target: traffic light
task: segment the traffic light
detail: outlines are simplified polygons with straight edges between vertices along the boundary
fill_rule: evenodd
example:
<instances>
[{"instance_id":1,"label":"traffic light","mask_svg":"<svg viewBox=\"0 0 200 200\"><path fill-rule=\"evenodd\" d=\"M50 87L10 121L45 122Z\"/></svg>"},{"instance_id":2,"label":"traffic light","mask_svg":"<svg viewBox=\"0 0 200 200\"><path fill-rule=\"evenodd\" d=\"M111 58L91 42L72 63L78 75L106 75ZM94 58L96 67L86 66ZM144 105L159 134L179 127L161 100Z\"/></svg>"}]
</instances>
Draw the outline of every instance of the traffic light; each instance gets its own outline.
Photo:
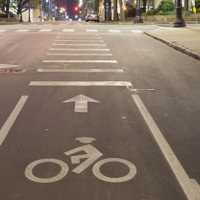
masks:
<instances>
[{"instance_id":1,"label":"traffic light","mask_svg":"<svg viewBox=\"0 0 200 200\"><path fill-rule=\"evenodd\" d=\"M75 11L78 11L79 9L78 5L77 7L76 5L74 8Z\"/></svg>"}]
</instances>

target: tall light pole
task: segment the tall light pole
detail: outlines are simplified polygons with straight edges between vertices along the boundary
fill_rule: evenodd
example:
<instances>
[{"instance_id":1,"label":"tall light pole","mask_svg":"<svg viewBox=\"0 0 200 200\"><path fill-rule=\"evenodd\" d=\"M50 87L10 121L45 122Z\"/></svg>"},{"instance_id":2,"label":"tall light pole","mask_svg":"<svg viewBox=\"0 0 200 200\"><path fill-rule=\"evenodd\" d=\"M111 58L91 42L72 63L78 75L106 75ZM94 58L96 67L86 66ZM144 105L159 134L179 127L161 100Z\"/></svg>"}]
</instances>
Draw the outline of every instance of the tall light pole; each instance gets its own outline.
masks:
<instances>
[{"instance_id":1,"label":"tall light pole","mask_svg":"<svg viewBox=\"0 0 200 200\"><path fill-rule=\"evenodd\" d=\"M141 2L140 0L136 0L136 15L134 19L134 22L137 23L143 23L143 20L141 14L141 4L140 6Z\"/></svg>"},{"instance_id":2,"label":"tall light pole","mask_svg":"<svg viewBox=\"0 0 200 200\"><path fill-rule=\"evenodd\" d=\"M182 16L182 0L176 0L176 20L174 24L174 27L185 27L186 25L184 20Z\"/></svg>"}]
</instances>

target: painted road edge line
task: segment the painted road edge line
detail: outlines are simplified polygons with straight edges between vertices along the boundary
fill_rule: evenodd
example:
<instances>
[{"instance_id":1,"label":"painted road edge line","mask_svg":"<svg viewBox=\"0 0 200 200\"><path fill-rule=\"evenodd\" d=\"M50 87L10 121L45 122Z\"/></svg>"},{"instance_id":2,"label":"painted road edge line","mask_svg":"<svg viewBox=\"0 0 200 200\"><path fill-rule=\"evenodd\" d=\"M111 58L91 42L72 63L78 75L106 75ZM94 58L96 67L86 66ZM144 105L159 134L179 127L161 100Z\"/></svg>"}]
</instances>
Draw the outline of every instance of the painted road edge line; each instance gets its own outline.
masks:
<instances>
[{"instance_id":1,"label":"painted road edge line","mask_svg":"<svg viewBox=\"0 0 200 200\"><path fill-rule=\"evenodd\" d=\"M14 124L18 116L22 110L28 98L28 96L22 96L19 100L11 114L10 114L8 118L0 130L0 146L2 145L8 134L10 130Z\"/></svg>"},{"instance_id":2,"label":"painted road edge line","mask_svg":"<svg viewBox=\"0 0 200 200\"><path fill-rule=\"evenodd\" d=\"M122 73L125 71L122 69L37 69L37 72L43 73L48 72L62 72L75 73L73 72L78 73L105 73L103 72L109 73L107 72L112 73Z\"/></svg>"},{"instance_id":3,"label":"painted road edge line","mask_svg":"<svg viewBox=\"0 0 200 200\"><path fill-rule=\"evenodd\" d=\"M127 81L31 81L29 84L29 86L121 86L128 87L126 88L132 87L132 83Z\"/></svg>"},{"instance_id":4,"label":"painted road edge line","mask_svg":"<svg viewBox=\"0 0 200 200\"><path fill-rule=\"evenodd\" d=\"M191 180L178 159L159 128L151 115L144 104L140 97L136 94L132 94L132 98L140 112L144 119L148 127L151 132L153 137L160 149L163 155L167 161L171 169L182 189L188 200L195 200L195 194Z\"/></svg>"}]
</instances>

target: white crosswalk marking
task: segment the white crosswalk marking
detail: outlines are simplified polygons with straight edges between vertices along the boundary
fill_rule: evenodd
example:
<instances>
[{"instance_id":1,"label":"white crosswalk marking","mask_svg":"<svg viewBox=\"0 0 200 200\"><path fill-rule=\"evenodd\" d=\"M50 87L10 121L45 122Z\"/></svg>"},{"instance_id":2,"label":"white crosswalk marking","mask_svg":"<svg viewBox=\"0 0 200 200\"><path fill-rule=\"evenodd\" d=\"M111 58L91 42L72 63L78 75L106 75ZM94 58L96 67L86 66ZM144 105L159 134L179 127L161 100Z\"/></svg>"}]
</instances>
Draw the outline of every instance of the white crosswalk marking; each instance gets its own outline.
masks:
<instances>
[{"instance_id":1,"label":"white crosswalk marking","mask_svg":"<svg viewBox=\"0 0 200 200\"><path fill-rule=\"evenodd\" d=\"M51 32L53 30L51 29L40 29L39 32Z\"/></svg>"},{"instance_id":2,"label":"white crosswalk marking","mask_svg":"<svg viewBox=\"0 0 200 200\"><path fill-rule=\"evenodd\" d=\"M76 30L72 29L63 29L62 32L74 32Z\"/></svg>"},{"instance_id":3,"label":"white crosswalk marking","mask_svg":"<svg viewBox=\"0 0 200 200\"><path fill-rule=\"evenodd\" d=\"M143 31L139 30L133 30L130 32L135 33L143 33Z\"/></svg>"},{"instance_id":4,"label":"white crosswalk marking","mask_svg":"<svg viewBox=\"0 0 200 200\"><path fill-rule=\"evenodd\" d=\"M117 33L121 32L121 30L110 29L109 32Z\"/></svg>"},{"instance_id":5,"label":"white crosswalk marking","mask_svg":"<svg viewBox=\"0 0 200 200\"><path fill-rule=\"evenodd\" d=\"M31 30L25 29L20 29L16 30L16 32L29 32Z\"/></svg>"},{"instance_id":6,"label":"white crosswalk marking","mask_svg":"<svg viewBox=\"0 0 200 200\"><path fill-rule=\"evenodd\" d=\"M86 29L86 32L98 32L98 30L96 29Z\"/></svg>"}]
</instances>

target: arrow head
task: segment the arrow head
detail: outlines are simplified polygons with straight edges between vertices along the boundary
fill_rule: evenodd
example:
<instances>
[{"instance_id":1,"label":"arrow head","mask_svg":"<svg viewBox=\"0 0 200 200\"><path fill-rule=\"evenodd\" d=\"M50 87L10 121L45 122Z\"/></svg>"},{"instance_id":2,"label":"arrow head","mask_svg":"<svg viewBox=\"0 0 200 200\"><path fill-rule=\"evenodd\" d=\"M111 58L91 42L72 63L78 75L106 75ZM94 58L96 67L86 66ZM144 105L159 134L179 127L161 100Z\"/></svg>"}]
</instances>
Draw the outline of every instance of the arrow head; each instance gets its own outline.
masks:
<instances>
[{"instance_id":1,"label":"arrow head","mask_svg":"<svg viewBox=\"0 0 200 200\"><path fill-rule=\"evenodd\" d=\"M63 101L63 103L76 102L87 102L100 103L99 101L89 97L81 94L82 95L78 95L68 100Z\"/></svg>"}]
</instances>

